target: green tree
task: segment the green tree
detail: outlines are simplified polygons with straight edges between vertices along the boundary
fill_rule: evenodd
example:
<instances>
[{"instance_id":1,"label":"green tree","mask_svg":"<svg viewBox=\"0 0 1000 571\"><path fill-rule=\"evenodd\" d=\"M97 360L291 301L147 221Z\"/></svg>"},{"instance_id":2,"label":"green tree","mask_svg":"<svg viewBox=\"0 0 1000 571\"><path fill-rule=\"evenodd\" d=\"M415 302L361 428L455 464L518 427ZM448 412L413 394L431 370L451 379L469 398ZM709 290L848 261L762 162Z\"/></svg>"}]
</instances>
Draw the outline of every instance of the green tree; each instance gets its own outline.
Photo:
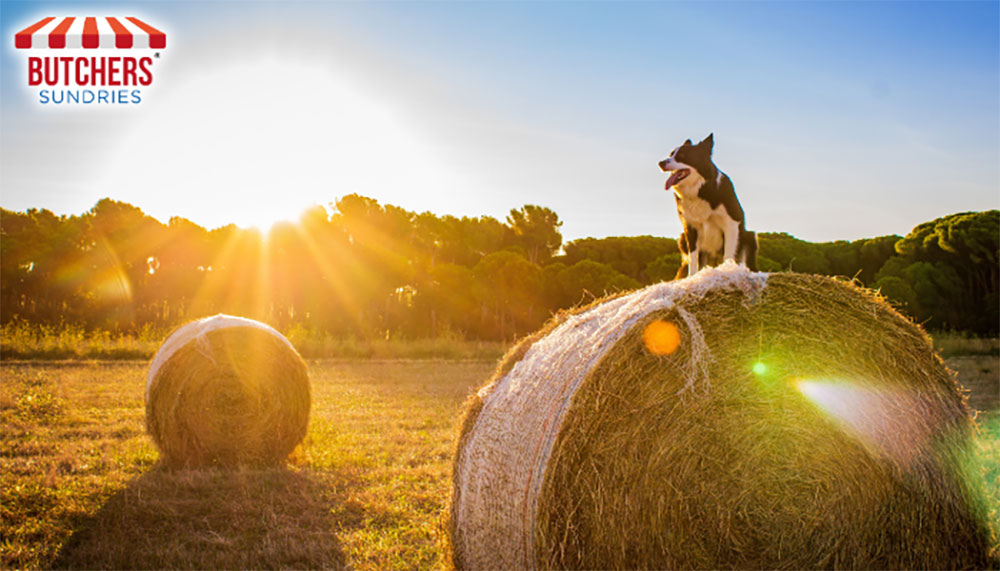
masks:
<instances>
[{"instance_id":1,"label":"green tree","mask_svg":"<svg viewBox=\"0 0 1000 571\"><path fill-rule=\"evenodd\" d=\"M82 269L82 260L87 222L83 217L58 216L47 210L30 209L22 213L0 209L0 293L0 314L5 323L16 318L43 323L57 323L61 321L78 321L85 317L82 313L84 292L81 287L78 269Z\"/></svg>"},{"instance_id":2,"label":"green tree","mask_svg":"<svg viewBox=\"0 0 1000 571\"><path fill-rule=\"evenodd\" d=\"M565 245L565 261L569 266L586 259L606 264L617 271L642 283L651 283L659 279L647 274L646 270L654 260L669 254L679 254L676 240L650 236L631 237L587 238L571 241Z\"/></svg>"},{"instance_id":3,"label":"green tree","mask_svg":"<svg viewBox=\"0 0 1000 571\"><path fill-rule=\"evenodd\" d=\"M860 273L860 244L857 242L843 241L844 240L817 244L818 248L822 252L828 263L830 275L835 275L849 278L853 278Z\"/></svg>"},{"instance_id":4,"label":"green tree","mask_svg":"<svg viewBox=\"0 0 1000 571\"><path fill-rule=\"evenodd\" d=\"M897 307L912 316L921 314L923 311L917 299L917 295L909 283L904 279L894 275L885 275L876 282L875 286L886 299L892 300Z\"/></svg>"},{"instance_id":5,"label":"green tree","mask_svg":"<svg viewBox=\"0 0 1000 571\"><path fill-rule=\"evenodd\" d=\"M877 275L877 283L885 284L885 278L896 277L908 283L916 297L915 318L937 328L949 328L984 334L996 334L1000 325L1000 289L998 283L1000 248L1000 210L982 212L968 212L949 215L917 226L905 237L894 244L899 257L888 260ZM894 299L899 302L912 303L903 299Z\"/></svg>"},{"instance_id":6,"label":"green tree","mask_svg":"<svg viewBox=\"0 0 1000 571\"><path fill-rule=\"evenodd\" d=\"M562 224L555 212L548 208L534 205L526 205L519 209L512 209L507 218L507 223L513 232L515 243L523 248L529 261L534 264L546 264L560 248L562 243L562 237L558 229Z\"/></svg>"},{"instance_id":7,"label":"green tree","mask_svg":"<svg viewBox=\"0 0 1000 571\"><path fill-rule=\"evenodd\" d=\"M334 204L332 222L345 232L348 243L341 261L348 270L343 276L347 288L351 293L355 314L352 320L365 326L364 335L383 336L392 326L386 318L397 289L412 284L418 268L413 264L414 214L392 205L383 207L376 200L351 193L343 197Z\"/></svg>"},{"instance_id":8,"label":"green tree","mask_svg":"<svg viewBox=\"0 0 1000 571\"><path fill-rule=\"evenodd\" d=\"M588 302L613 293L639 288L641 284L636 280L617 271L609 265L591 260L583 260L562 270L558 276L562 291L563 299L562 307Z\"/></svg>"},{"instance_id":9,"label":"green tree","mask_svg":"<svg viewBox=\"0 0 1000 571\"><path fill-rule=\"evenodd\" d=\"M645 269L645 274L654 282L673 280L683 263L681 254L677 252L663 255L657 258L648 264Z\"/></svg>"},{"instance_id":10,"label":"green tree","mask_svg":"<svg viewBox=\"0 0 1000 571\"><path fill-rule=\"evenodd\" d=\"M474 267L474 272L485 299L493 314L496 325L495 337L507 340L515 338L540 326L548 312L548 308L544 306L541 269L520 254L509 251L499 251L486 256Z\"/></svg>"},{"instance_id":11,"label":"green tree","mask_svg":"<svg viewBox=\"0 0 1000 571\"><path fill-rule=\"evenodd\" d=\"M895 245L902 237L895 235L891 235L862 240L859 255L860 270L859 279L865 284L870 286L874 284L879 271L888 260L897 255Z\"/></svg>"},{"instance_id":12,"label":"green tree","mask_svg":"<svg viewBox=\"0 0 1000 571\"><path fill-rule=\"evenodd\" d=\"M450 331L458 332L467 337L488 335L488 329L483 322L484 297L483 286L476 279L474 272L469 268L457 264L443 263L435 266L431 272L431 278L420 301L426 306L430 336L438 336L441 332Z\"/></svg>"},{"instance_id":13,"label":"green tree","mask_svg":"<svg viewBox=\"0 0 1000 571\"><path fill-rule=\"evenodd\" d=\"M807 273L827 275L831 274L831 267L830 263L819 246L799 239L786 233L758 233L759 257L765 257L777 263L784 270Z\"/></svg>"}]
</instances>

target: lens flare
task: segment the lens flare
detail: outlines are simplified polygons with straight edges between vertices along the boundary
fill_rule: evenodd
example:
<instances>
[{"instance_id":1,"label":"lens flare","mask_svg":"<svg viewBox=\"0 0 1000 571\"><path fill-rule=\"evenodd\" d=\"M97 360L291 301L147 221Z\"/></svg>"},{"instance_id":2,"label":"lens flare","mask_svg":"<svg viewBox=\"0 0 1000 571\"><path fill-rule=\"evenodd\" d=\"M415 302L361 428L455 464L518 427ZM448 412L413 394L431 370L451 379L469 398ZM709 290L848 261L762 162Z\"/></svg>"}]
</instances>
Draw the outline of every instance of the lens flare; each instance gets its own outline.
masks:
<instances>
[{"instance_id":1,"label":"lens flare","mask_svg":"<svg viewBox=\"0 0 1000 571\"><path fill-rule=\"evenodd\" d=\"M844 431L856 438L864 446L905 466L909 465L929 443L940 422L933 413L934 408L915 394L900 388L884 388L843 381L817 380L799 380L793 384L817 408L840 425Z\"/></svg>"},{"instance_id":2,"label":"lens flare","mask_svg":"<svg viewBox=\"0 0 1000 571\"><path fill-rule=\"evenodd\" d=\"M643 333L643 338L646 348L652 353L658 355L669 355L676 351L681 342L680 333L678 329L673 323L662 320L655 320L647 325Z\"/></svg>"},{"instance_id":3,"label":"lens flare","mask_svg":"<svg viewBox=\"0 0 1000 571\"><path fill-rule=\"evenodd\" d=\"M768 372L768 368L762 361L758 361L753 364L752 369L753 373L759 376L764 376Z\"/></svg>"}]
</instances>

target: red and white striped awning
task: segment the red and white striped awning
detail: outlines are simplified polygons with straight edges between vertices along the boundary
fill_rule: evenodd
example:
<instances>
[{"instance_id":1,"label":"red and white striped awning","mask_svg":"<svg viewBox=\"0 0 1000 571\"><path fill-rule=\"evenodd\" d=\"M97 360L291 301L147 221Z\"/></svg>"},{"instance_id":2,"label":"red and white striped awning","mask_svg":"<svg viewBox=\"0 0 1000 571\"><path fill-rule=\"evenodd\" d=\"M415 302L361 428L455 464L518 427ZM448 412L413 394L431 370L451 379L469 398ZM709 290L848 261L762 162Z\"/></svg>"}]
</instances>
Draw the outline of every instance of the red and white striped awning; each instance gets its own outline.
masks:
<instances>
[{"instance_id":1,"label":"red and white striped awning","mask_svg":"<svg viewBox=\"0 0 1000 571\"><path fill-rule=\"evenodd\" d=\"M20 49L41 48L65 49L82 48L88 49L105 48L145 48L160 49L165 47L167 35L135 17L47 17L15 34L15 47Z\"/></svg>"}]
</instances>

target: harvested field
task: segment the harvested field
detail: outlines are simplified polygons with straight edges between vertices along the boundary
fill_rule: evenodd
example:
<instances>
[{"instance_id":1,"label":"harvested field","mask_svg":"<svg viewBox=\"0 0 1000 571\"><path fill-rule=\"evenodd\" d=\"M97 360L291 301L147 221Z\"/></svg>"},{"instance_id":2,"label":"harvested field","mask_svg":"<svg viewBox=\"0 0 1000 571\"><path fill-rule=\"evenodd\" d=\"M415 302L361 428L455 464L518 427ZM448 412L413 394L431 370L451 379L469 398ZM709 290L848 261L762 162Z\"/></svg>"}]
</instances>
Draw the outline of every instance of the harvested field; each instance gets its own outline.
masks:
<instances>
[{"instance_id":1,"label":"harvested field","mask_svg":"<svg viewBox=\"0 0 1000 571\"><path fill-rule=\"evenodd\" d=\"M286 468L224 472L212 470L171 473L157 467L157 451L144 430L143 390L146 362L104 363L7 362L0 365L0 568L88 567L150 568L155 567L267 567L384 569L389 568L432 569L444 566L442 514L449 494L449 473L459 410L468 393L493 373L495 361L310 361L313 402L309 433ZM991 430L983 434L985 460L995 482L1000 475L1000 356L971 356L947 360L971 393L972 407L989 412L979 418ZM993 499L995 517L1000 498Z\"/></svg>"}]
</instances>

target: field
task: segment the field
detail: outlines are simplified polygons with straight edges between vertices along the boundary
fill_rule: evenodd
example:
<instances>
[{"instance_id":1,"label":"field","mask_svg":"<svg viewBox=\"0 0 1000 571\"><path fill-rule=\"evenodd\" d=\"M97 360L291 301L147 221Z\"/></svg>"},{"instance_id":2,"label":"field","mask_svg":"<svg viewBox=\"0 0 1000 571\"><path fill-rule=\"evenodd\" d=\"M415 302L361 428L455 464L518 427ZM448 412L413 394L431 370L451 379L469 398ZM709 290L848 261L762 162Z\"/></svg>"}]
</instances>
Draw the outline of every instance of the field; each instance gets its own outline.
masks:
<instances>
[{"instance_id":1,"label":"field","mask_svg":"<svg viewBox=\"0 0 1000 571\"><path fill-rule=\"evenodd\" d=\"M157 465L157 452L145 433L143 400L145 361L7 362L0 365L0 419L3 425L0 451L0 568L72 567L77 568L297 568L424 569L445 567L442 514L449 492L450 459L457 431L457 415L467 394L493 372L494 360L402 360L368 361L322 360L309 362L313 381L313 405L309 435L285 468L269 470L167 472ZM1000 477L1000 359L990 350L983 354L951 356L948 362L971 391L971 404L983 412L982 464L994 484ZM999 516L994 496L993 517Z\"/></svg>"}]
</instances>

